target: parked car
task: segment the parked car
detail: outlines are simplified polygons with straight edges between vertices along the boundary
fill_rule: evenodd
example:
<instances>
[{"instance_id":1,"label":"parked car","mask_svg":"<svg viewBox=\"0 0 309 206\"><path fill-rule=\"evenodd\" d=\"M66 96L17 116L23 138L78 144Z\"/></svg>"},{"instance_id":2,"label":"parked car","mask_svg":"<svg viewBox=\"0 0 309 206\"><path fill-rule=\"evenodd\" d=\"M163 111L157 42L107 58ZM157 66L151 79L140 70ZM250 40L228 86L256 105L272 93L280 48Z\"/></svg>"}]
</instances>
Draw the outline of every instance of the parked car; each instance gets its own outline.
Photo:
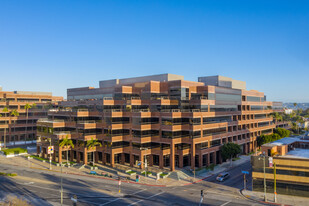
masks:
<instances>
[{"instance_id":1,"label":"parked car","mask_svg":"<svg viewBox=\"0 0 309 206\"><path fill-rule=\"evenodd\" d=\"M230 174L227 172L223 172L225 173L220 173L216 178L216 180L222 182L226 180L226 179L230 177Z\"/></svg>"}]
</instances>

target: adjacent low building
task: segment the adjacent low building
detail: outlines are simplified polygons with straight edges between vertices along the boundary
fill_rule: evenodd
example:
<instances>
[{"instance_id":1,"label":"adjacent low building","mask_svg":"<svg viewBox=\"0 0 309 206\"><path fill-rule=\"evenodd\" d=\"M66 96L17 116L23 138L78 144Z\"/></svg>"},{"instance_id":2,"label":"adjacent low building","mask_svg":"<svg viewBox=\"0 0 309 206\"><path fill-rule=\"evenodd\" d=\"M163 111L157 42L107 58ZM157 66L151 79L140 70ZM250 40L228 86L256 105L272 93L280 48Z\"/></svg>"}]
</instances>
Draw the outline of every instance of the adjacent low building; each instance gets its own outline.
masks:
<instances>
[{"instance_id":1,"label":"adjacent low building","mask_svg":"<svg viewBox=\"0 0 309 206\"><path fill-rule=\"evenodd\" d=\"M55 146L55 152L52 160L61 162L67 152L71 161L81 162L85 164L92 161L113 166L117 164L126 164L134 167L139 160L142 168L146 159L149 165L172 170L176 167L181 168L188 166L192 168L208 166L212 164L218 164L222 162L220 148L224 143L231 142L239 144L244 154L251 152L257 147L256 138L262 134L271 134L277 126L270 114L275 111L283 112L282 103L278 102L274 103L267 101L264 93L254 90L245 90L247 83L220 76L200 77L198 82L184 80L183 76L167 74L131 78L100 81L99 88L87 87L67 89L67 101L59 102L59 109L49 111L48 118L39 120L37 124L38 128L38 153L47 158L47 149L49 145ZM72 139L74 146L59 147L59 141L65 138ZM85 146L90 139L96 140L103 145L92 148ZM287 127L288 123L281 123L281 127Z\"/></svg>"},{"instance_id":2,"label":"adjacent low building","mask_svg":"<svg viewBox=\"0 0 309 206\"><path fill-rule=\"evenodd\" d=\"M16 91L10 92L6 91L2 91L2 88L0 86L0 147L4 146L5 143L6 146L19 145L24 144L31 143L36 140L36 123L39 118L47 117L47 112L49 107L59 101L63 101L63 97L58 97L52 96L52 93L46 92L36 92ZM29 109L25 109L26 104L32 107Z\"/></svg>"},{"instance_id":3,"label":"adjacent low building","mask_svg":"<svg viewBox=\"0 0 309 206\"><path fill-rule=\"evenodd\" d=\"M274 193L274 163L276 166L276 188L278 194L284 194L288 195L309 197L309 139L308 135L303 137L289 137L266 144L261 147L262 154L265 154L265 172L267 193ZM252 156L252 166L253 190L263 192L264 190L264 179L263 156Z\"/></svg>"}]
</instances>

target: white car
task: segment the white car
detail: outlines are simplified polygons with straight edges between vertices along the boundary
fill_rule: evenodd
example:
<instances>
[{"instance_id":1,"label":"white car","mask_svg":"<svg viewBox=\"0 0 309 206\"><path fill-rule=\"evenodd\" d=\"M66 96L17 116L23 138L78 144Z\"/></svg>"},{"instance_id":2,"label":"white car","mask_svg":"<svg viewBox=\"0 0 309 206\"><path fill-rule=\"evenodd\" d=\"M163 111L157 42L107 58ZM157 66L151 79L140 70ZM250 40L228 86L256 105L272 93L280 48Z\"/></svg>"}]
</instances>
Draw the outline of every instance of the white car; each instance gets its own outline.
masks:
<instances>
[{"instance_id":1,"label":"white car","mask_svg":"<svg viewBox=\"0 0 309 206\"><path fill-rule=\"evenodd\" d=\"M223 172L225 173L220 173L216 178L216 180L222 182L228 178L229 178L230 174L227 172Z\"/></svg>"}]
</instances>

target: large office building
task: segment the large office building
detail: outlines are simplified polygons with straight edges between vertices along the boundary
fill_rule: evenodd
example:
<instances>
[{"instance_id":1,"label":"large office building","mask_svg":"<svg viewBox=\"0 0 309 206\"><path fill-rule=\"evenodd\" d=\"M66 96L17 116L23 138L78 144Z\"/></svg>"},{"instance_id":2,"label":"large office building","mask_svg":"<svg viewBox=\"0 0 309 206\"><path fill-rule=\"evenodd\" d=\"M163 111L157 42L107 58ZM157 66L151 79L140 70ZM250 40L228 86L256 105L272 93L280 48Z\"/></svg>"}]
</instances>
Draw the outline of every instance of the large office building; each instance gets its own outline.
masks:
<instances>
[{"instance_id":1,"label":"large office building","mask_svg":"<svg viewBox=\"0 0 309 206\"><path fill-rule=\"evenodd\" d=\"M0 146L11 146L24 144L31 143L36 140L36 123L39 118L47 117L47 112L49 107L55 103L64 99L62 97L58 97L52 96L52 94L48 92L36 92L16 91L10 92L6 91L2 91L2 88L0 86ZM28 105L32 108L25 109L25 105Z\"/></svg>"},{"instance_id":2,"label":"large office building","mask_svg":"<svg viewBox=\"0 0 309 206\"><path fill-rule=\"evenodd\" d=\"M282 103L266 101L264 93L254 90L246 91L246 83L221 76L199 77L197 82L184 80L183 76L167 74L131 78L99 81L99 88L87 87L67 89L67 101L59 102L59 108L49 111L47 119L38 120L38 152L47 158L47 147L51 144L55 146L54 161L62 161L67 151L71 160L86 164L90 161L111 165L124 164L135 166L138 161L145 162L146 158L149 165L161 168L168 168L173 171L175 167L182 168L188 166L192 168L222 163L220 148L224 143L231 142L239 144L244 154L252 151L257 147L256 138L262 134L271 134L276 126L285 127L287 123L275 124L270 114L275 111L283 112ZM73 139L74 147L59 147L57 143L64 138ZM98 140L102 145L94 148L86 148L87 142L92 139ZM95 153L93 161L93 152Z\"/></svg>"}]
</instances>

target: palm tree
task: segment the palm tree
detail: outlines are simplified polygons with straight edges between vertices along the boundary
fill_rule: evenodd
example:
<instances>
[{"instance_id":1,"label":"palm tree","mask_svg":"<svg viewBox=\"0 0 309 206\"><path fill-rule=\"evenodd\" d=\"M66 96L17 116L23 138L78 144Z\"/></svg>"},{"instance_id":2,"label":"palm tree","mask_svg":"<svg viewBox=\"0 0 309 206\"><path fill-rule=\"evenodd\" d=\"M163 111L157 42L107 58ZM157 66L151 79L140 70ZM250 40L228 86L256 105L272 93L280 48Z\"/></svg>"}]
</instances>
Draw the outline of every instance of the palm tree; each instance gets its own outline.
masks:
<instances>
[{"instance_id":1,"label":"palm tree","mask_svg":"<svg viewBox=\"0 0 309 206\"><path fill-rule=\"evenodd\" d=\"M6 128L4 128L4 143L3 147L6 148ZM8 111L7 107L4 107L2 111L2 112L7 113ZM7 115L8 114L5 114L5 118ZM6 121L5 120L5 122L6 122ZM9 125L9 124L8 123L8 125Z\"/></svg>"},{"instance_id":2,"label":"palm tree","mask_svg":"<svg viewBox=\"0 0 309 206\"><path fill-rule=\"evenodd\" d=\"M71 139L68 139L68 135L66 135L66 138L61 141L59 145L59 147L62 147L67 146L65 147L72 146L70 147L74 148L74 145ZM69 165L68 156L68 149L66 152L67 162L68 166Z\"/></svg>"},{"instance_id":3,"label":"palm tree","mask_svg":"<svg viewBox=\"0 0 309 206\"><path fill-rule=\"evenodd\" d=\"M92 149L96 147L97 146L102 146L102 145L98 140L94 140L92 137L91 140L88 140L87 143L86 147L89 149ZM93 163L92 163L94 167L95 158L94 157L94 150L93 152Z\"/></svg>"},{"instance_id":4,"label":"palm tree","mask_svg":"<svg viewBox=\"0 0 309 206\"><path fill-rule=\"evenodd\" d=\"M28 113L30 108L31 110L32 106L31 105L27 103L24 107L24 108L26 111L26 120L25 135L25 143L26 145L26 141L28 138L27 130L28 124Z\"/></svg>"},{"instance_id":5,"label":"palm tree","mask_svg":"<svg viewBox=\"0 0 309 206\"><path fill-rule=\"evenodd\" d=\"M11 112L11 116L18 117L19 116L19 112L16 110L12 110ZM15 128L16 124L16 119L14 122L14 146L15 144L15 138L16 126Z\"/></svg>"}]
</instances>

